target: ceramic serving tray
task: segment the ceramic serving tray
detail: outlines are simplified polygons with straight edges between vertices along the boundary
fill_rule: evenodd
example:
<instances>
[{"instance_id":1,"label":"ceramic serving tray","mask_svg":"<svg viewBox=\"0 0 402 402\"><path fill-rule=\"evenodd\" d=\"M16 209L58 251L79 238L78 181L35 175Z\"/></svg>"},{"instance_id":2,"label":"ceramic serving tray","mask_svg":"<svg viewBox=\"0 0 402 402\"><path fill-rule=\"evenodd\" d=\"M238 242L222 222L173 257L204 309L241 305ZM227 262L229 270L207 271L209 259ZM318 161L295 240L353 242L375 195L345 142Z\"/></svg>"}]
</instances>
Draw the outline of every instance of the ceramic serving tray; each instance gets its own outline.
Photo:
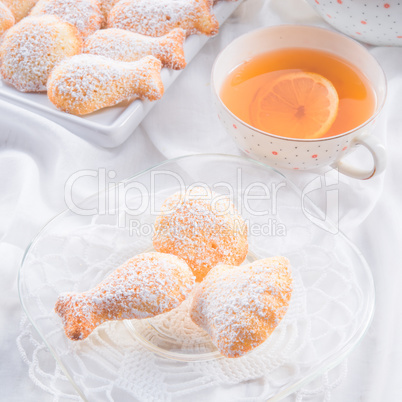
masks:
<instances>
[{"instance_id":1,"label":"ceramic serving tray","mask_svg":"<svg viewBox=\"0 0 402 402\"><path fill-rule=\"evenodd\" d=\"M45 117L63 126L75 134L95 144L105 147L115 147L124 142L132 133L155 104L155 102L136 100L129 102L123 102L116 106L103 109L86 116L77 116L59 111L49 100L46 93L21 93L0 79L0 98L35 113ZM188 64L211 37L203 35L190 35L186 40L184 46L185 57ZM220 1L213 8L214 13L221 26L226 20L244 0L235 1ZM165 90L173 83L183 70L171 70L163 67L161 74Z\"/></svg>"}]
</instances>

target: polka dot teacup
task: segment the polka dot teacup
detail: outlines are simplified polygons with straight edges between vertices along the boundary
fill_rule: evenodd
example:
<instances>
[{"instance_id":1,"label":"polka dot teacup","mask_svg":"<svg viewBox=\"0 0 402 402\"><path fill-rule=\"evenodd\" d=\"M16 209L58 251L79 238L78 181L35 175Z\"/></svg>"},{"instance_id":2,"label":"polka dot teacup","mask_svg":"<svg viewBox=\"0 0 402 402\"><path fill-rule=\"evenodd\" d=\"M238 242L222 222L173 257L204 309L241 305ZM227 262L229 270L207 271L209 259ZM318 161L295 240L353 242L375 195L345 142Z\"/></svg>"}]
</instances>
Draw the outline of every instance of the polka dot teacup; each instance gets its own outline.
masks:
<instances>
[{"instance_id":1,"label":"polka dot teacup","mask_svg":"<svg viewBox=\"0 0 402 402\"><path fill-rule=\"evenodd\" d=\"M307 0L315 9L326 22L345 34L363 42L374 45L397 46L402 46L402 1L398 0Z\"/></svg>"},{"instance_id":2,"label":"polka dot teacup","mask_svg":"<svg viewBox=\"0 0 402 402\"><path fill-rule=\"evenodd\" d=\"M212 73L212 83L214 99L218 112L218 116L229 134L233 137L236 143L247 155L274 167L298 170L309 170L330 165L347 175L361 179L366 179L381 172L385 166L385 151L383 146L372 133L372 128L376 118L383 106L386 95L386 81L384 73L375 58L359 43L341 34L321 28L297 25L281 25L261 29L248 33L236 39L223 50L215 61ZM285 47L305 47L332 52L336 55L347 60L360 70L368 79L375 93L377 100L376 108L370 119L355 129L336 136L314 139L298 139L282 137L261 131L242 121L225 106L219 95L226 78L231 71L245 61L259 54ZM351 166L342 160L345 155L355 149L358 145L362 145L372 154L374 165L371 169L365 170Z\"/></svg>"}]
</instances>

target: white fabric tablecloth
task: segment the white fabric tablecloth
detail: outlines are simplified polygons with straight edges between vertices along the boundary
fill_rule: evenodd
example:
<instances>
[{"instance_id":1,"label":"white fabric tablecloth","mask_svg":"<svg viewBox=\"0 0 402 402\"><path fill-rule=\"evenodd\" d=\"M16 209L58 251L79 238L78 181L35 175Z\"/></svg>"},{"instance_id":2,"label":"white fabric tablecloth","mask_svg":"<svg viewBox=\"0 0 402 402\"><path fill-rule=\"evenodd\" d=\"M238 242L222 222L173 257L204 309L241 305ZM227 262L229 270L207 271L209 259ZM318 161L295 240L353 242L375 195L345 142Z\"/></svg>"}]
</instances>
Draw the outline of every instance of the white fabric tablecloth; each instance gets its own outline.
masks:
<instances>
[{"instance_id":1,"label":"white fabric tablecloth","mask_svg":"<svg viewBox=\"0 0 402 402\"><path fill-rule=\"evenodd\" d=\"M222 27L219 35L209 41L125 143L115 149L104 149L83 141L80 137L49 121L0 101L0 255L1 266L0 299L0 401L53 401L55 396L33 383L36 356L23 356L24 348L18 348L16 340L21 332L21 320L24 316L18 297L17 280L19 265L25 249L32 238L49 219L65 208L64 184L71 175L79 170L104 168L116 172L115 181L123 179L166 159L192 153L208 152L241 154L219 122L212 104L210 84L210 73L213 61L220 50L236 37L254 28L282 23L300 23L327 26L302 0L246 0ZM316 400L379 402L402 401L402 317L399 309L402 304L402 293L400 289L402 281L402 216L399 212L402 204L401 172L402 168L402 115L401 111L402 91L402 48L378 48L372 47L371 51L384 68L389 82L388 102L376 126L376 135L386 144L389 158L386 173L377 178L363 182L339 176L339 209L340 227L360 249L371 267L376 287L376 313L369 331L341 368L340 381L332 380L335 387L328 386L326 392L317 394ZM75 186L75 200L83 199L97 190L97 179L89 178ZM323 171L305 174L289 171L287 175L301 187ZM51 355L43 349L41 364L53 364ZM289 400L311 400L304 394L293 395ZM38 385L50 382L49 378L35 379ZM354 158L358 160L366 155L356 154Z\"/></svg>"}]
</instances>

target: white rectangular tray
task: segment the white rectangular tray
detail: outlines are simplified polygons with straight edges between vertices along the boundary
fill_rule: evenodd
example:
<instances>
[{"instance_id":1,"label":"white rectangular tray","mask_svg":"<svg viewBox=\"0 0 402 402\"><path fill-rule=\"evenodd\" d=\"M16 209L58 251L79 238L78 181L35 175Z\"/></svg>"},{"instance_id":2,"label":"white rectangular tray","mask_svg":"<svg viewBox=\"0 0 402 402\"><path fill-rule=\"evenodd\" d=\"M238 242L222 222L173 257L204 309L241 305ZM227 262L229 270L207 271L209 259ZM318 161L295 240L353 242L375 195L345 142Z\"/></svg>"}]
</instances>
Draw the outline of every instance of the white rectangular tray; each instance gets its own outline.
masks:
<instances>
[{"instance_id":1,"label":"white rectangular tray","mask_svg":"<svg viewBox=\"0 0 402 402\"><path fill-rule=\"evenodd\" d=\"M45 117L55 122L88 141L104 147L115 147L124 142L133 132L157 101L153 102L137 100L122 103L113 107L103 109L86 116L77 116L59 111L49 100L46 93L21 93L0 79L0 98ZM187 63L188 64L210 38L204 35L191 35L185 40L184 50ZM220 26L244 0L235 1L222 1L216 4L213 9ZM163 68L161 74L165 90L170 86L181 72L180 70L171 70Z\"/></svg>"}]
</instances>

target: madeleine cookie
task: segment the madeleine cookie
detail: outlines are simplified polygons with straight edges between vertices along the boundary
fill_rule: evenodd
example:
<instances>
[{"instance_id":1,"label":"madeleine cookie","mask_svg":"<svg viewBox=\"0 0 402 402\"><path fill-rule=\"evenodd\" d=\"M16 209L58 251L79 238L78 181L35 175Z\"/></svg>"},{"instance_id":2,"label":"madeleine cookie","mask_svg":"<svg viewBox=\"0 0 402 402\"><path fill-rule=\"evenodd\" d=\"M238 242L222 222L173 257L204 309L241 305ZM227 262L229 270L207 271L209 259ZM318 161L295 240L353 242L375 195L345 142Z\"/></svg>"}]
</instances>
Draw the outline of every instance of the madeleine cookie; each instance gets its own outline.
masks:
<instances>
[{"instance_id":1,"label":"madeleine cookie","mask_svg":"<svg viewBox=\"0 0 402 402\"><path fill-rule=\"evenodd\" d=\"M113 7L108 16L108 27L123 29L149 36L161 36L166 34L174 28L181 28L185 31L187 35L201 33L199 34L212 35L217 34L219 29L219 24L215 17L212 13L207 0L161 0L157 1L151 0L121 0Z\"/></svg>"},{"instance_id":2,"label":"madeleine cookie","mask_svg":"<svg viewBox=\"0 0 402 402\"><path fill-rule=\"evenodd\" d=\"M112 106L126 99L135 98L154 100L161 98L164 90L160 75L161 67L161 62L152 56L147 56L138 61L132 63L115 61L102 56L82 54L68 59L59 64L53 69L47 84L49 100L60 110L77 115L84 115L105 107Z\"/></svg>"},{"instance_id":3,"label":"madeleine cookie","mask_svg":"<svg viewBox=\"0 0 402 402\"><path fill-rule=\"evenodd\" d=\"M239 357L249 352L264 342L276 328L288 309L292 292L292 279L289 261L283 257L274 257L256 261L250 264L239 266L218 265L211 270L196 290L190 311L191 319L208 333L221 354L228 358Z\"/></svg>"},{"instance_id":4,"label":"madeleine cookie","mask_svg":"<svg viewBox=\"0 0 402 402\"><path fill-rule=\"evenodd\" d=\"M130 62L138 60L147 55L152 55L161 61L163 66L174 69L183 69L186 65L183 47L185 36L185 32L179 28L174 29L167 34L161 37L151 37L115 28L98 30L84 41L83 53L105 56L114 60Z\"/></svg>"},{"instance_id":5,"label":"madeleine cookie","mask_svg":"<svg viewBox=\"0 0 402 402\"><path fill-rule=\"evenodd\" d=\"M64 293L59 296L55 305L55 311L61 317L67 337L73 340L83 340L98 326L107 321L116 320L149 318L169 311L175 308L183 302L194 287L194 278L187 264L182 260L174 256L160 253L144 253L132 258L118 268L99 284L92 289L82 293Z\"/></svg>"},{"instance_id":6,"label":"madeleine cookie","mask_svg":"<svg viewBox=\"0 0 402 402\"><path fill-rule=\"evenodd\" d=\"M30 14L31 16L44 15L56 15L65 21L75 26L78 30L84 39L95 32L96 30L100 29L104 19L103 15L100 9L100 5L98 0L39 0L37 4L32 9Z\"/></svg>"},{"instance_id":7,"label":"madeleine cookie","mask_svg":"<svg viewBox=\"0 0 402 402\"><path fill-rule=\"evenodd\" d=\"M177 193L166 199L161 209L161 213L157 218L155 224L155 234L152 242L155 250L176 255L185 260L192 270L198 281L201 281L211 268L220 263L238 265L243 262L248 252L247 225L227 197L211 192L206 193L204 188L195 187L188 193Z\"/></svg>"},{"instance_id":8,"label":"madeleine cookie","mask_svg":"<svg viewBox=\"0 0 402 402\"><path fill-rule=\"evenodd\" d=\"M46 83L49 75L54 66L66 58L80 53L82 46L82 40L76 28L70 24L64 22L57 16L50 16L30 17L26 17L6 32L0 45L0 57L1 63L0 72L5 81L13 86L20 91L25 92L37 92L46 90Z\"/></svg>"}]
</instances>

